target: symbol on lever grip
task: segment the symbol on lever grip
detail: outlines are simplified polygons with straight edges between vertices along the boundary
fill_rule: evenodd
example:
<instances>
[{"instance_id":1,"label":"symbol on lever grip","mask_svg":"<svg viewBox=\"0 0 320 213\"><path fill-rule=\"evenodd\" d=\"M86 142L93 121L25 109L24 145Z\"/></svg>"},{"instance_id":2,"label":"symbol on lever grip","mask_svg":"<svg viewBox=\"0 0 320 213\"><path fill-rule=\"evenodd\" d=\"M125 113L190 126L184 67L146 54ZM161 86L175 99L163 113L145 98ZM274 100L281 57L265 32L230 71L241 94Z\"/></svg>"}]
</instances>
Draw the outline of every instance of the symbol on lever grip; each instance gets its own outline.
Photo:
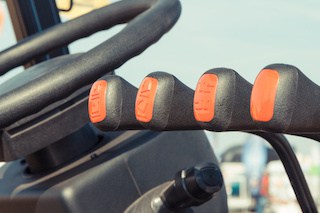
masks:
<instances>
[{"instance_id":1,"label":"symbol on lever grip","mask_svg":"<svg viewBox=\"0 0 320 213\"><path fill-rule=\"evenodd\" d=\"M95 123L100 122L106 118L106 100L107 82L104 80L98 80L100 81L95 82L92 87L90 92L88 104L89 116L92 123Z\"/></svg>"},{"instance_id":2,"label":"symbol on lever grip","mask_svg":"<svg viewBox=\"0 0 320 213\"><path fill-rule=\"evenodd\" d=\"M203 122L207 122L211 121L214 117L214 108L216 93L216 91L218 83L218 78L216 75L212 74L204 74L199 80L197 86L194 98L194 115L196 120L199 121Z\"/></svg>"},{"instance_id":3,"label":"symbol on lever grip","mask_svg":"<svg viewBox=\"0 0 320 213\"><path fill-rule=\"evenodd\" d=\"M149 122L152 120L154 103L158 85L158 80L154 78L148 77L146 77L141 84L141 85L138 91L136 102L135 111L136 119L142 122Z\"/></svg>"}]
</instances>

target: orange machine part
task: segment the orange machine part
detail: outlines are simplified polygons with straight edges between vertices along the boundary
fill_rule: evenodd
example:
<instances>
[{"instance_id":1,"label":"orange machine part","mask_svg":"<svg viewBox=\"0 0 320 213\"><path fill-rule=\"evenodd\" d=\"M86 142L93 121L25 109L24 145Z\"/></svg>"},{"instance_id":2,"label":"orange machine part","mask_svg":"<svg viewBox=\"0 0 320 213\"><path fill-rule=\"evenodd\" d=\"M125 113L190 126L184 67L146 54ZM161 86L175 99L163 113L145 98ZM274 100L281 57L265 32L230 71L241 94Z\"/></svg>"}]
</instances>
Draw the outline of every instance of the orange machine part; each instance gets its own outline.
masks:
<instances>
[{"instance_id":1,"label":"orange machine part","mask_svg":"<svg viewBox=\"0 0 320 213\"><path fill-rule=\"evenodd\" d=\"M137 120L143 122L149 122L152 120L153 114L154 103L157 89L158 87L158 80L154 78L150 77L146 77L141 84L138 91L136 99L135 108L135 115Z\"/></svg>"},{"instance_id":2,"label":"orange machine part","mask_svg":"<svg viewBox=\"0 0 320 213\"><path fill-rule=\"evenodd\" d=\"M204 74L199 80L196 89L194 97L194 101L193 106L194 116L197 121L204 122L210 122L214 117L215 102L217 86L218 84L218 76L214 74Z\"/></svg>"},{"instance_id":3,"label":"orange machine part","mask_svg":"<svg viewBox=\"0 0 320 213\"><path fill-rule=\"evenodd\" d=\"M256 79L252 90L251 99L250 110L252 119L256 121L268 122L273 118L275 101L279 78L279 73L275 70L267 69L263 69L259 74Z\"/></svg>"},{"instance_id":4,"label":"orange machine part","mask_svg":"<svg viewBox=\"0 0 320 213\"><path fill-rule=\"evenodd\" d=\"M4 14L2 9L0 5L0 34L2 32L2 28L4 23Z\"/></svg>"},{"instance_id":5,"label":"orange machine part","mask_svg":"<svg viewBox=\"0 0 320 213\"><path fill-rule=\"evenodd\" d=\"M106 118L107 114L106 102L107 82L104 80L98 80L92 85L89 96L88 105L88 110L90 119L92 123L97 123L102 121Z\"/></svg>"}]
</instances>

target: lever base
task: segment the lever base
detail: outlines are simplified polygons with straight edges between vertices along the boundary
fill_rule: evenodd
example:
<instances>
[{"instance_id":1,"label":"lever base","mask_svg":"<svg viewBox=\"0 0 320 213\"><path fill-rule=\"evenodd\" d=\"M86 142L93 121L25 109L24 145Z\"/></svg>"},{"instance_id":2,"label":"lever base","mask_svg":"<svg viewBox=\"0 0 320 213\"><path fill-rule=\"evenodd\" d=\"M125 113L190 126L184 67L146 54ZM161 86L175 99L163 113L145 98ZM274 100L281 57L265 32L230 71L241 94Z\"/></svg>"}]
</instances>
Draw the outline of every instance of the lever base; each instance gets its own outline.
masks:
<instances>
[{"instance_id":1,"label":"lever base","mask_svg":"<svg viewBox=\"0 0 320 213\"><path fill-rule=\"evenodd\" d=\"M89 124L88 124L83 127L77 131L71 134L52 144L47 147L27 156L26 161L29 167L30 173L41 173L49 171L67 164L78 158L86 153L96 145L99 141L98 137L95 132Z\"/></svg>"},{"instance_id":2,"label":"lever base","mask_svg":"<svg viewBox=\"0 0 320 213\"><path fill-rule=\"evenodd\" d=\"M199 131L167 132L162 133L138 130L136 134L126 137L127 132L113 139L104 141L105 145L76 161L47 175L29 175L24 172L28 164L21 164L20 160L5 164L0 170L0 199L0 212L13 213L19 212L34 213L44 212L49 213L58 213L115 212L124 212L127 207L144 193L156 186L172 178L172 174L181 169L203 162L217 162L206 138L203 132ZM227 202L224 188L213 200L202 206L196 208L196 213L216 212L227 213ZM117 142L115 146L109 147L113 142Z\"/></svg>"}]
</instances>

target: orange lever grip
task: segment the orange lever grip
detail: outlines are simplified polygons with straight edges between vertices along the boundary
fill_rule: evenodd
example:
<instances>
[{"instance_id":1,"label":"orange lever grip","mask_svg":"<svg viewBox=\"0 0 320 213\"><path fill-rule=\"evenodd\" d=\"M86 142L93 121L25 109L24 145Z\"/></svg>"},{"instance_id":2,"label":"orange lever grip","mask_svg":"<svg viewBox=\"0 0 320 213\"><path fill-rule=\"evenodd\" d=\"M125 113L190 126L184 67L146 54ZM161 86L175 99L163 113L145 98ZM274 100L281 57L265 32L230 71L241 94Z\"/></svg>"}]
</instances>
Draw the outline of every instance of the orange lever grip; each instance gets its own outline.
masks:
<instances>
[{"instance_id":1,"label":"orange lever grip","mask_svg":"<svg viewBox=\"0 0 320 213\"><path fill-rule=\"evenodd\" d=\"M258 75L255 81L252 91L251 96L250 111L252 119L256 121L268 122L273 118L276 95L279 79L279 74L277 71L269 69L263 69Z\"/></svg>"},{"instance_id":2,"label":"orange lever grip","mask_svg":"<svg viewBox=\"0 0 320 213\"><path fill-rule=\"evenodd\" d=\"M107 82L104 80L98 80L92 85L89 96L88 105L88 110L90 119L92 123L97 123L102 121L105 119L107 115L106 102Z\"/></svg>"},{"instance_id":3,"label":"orange lever grip","mask_svg":"<svg viewBox=\"0 0 320 213\"><path fill-rule=\"evenodd\" d=\"M149 122L152 120L153 114L154 103L158 85L158 80L154 78L148 77L146 77L141 84L138 91L136 99L135 108L135 115L137 120L143 122Z\"/></svg>"},{"instance_id":4,"label":"orange lever grip","mask_svg":"<svg viewBox=\"0 0 320 213\"><path fill-rule=\"evenodd\" d=\"M194 116L197 121L203 122L207 122L211 121L214 117L215 102L216 94L218 83L218 76L214 74L204 74L199 80L196 89L194 97L194 101L193 106Z\"/></svg>"}]
</instances>

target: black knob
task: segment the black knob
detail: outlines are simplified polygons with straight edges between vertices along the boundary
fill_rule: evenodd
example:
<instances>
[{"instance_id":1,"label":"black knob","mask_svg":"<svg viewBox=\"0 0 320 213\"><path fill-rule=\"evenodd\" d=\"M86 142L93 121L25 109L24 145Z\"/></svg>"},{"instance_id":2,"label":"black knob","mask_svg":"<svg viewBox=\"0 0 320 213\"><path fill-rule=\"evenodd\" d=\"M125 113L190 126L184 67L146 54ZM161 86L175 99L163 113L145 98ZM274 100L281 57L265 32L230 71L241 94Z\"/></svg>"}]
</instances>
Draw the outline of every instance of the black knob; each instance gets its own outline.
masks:
<instances>
[{"instance_id":1,"label":"black knob","mask_svg":"<svg viewBox=\"0 0 320 213\"><path fill-rule=\"evenodd\" d=\"M210 163L206 163L187 169L183 170L177 173L175 180L164 192L161 197L162 200L168 209L175 210L200 205L211 199L223 186L223 180L221 172L217 165Z\"/></svg>"}]
</instances>

